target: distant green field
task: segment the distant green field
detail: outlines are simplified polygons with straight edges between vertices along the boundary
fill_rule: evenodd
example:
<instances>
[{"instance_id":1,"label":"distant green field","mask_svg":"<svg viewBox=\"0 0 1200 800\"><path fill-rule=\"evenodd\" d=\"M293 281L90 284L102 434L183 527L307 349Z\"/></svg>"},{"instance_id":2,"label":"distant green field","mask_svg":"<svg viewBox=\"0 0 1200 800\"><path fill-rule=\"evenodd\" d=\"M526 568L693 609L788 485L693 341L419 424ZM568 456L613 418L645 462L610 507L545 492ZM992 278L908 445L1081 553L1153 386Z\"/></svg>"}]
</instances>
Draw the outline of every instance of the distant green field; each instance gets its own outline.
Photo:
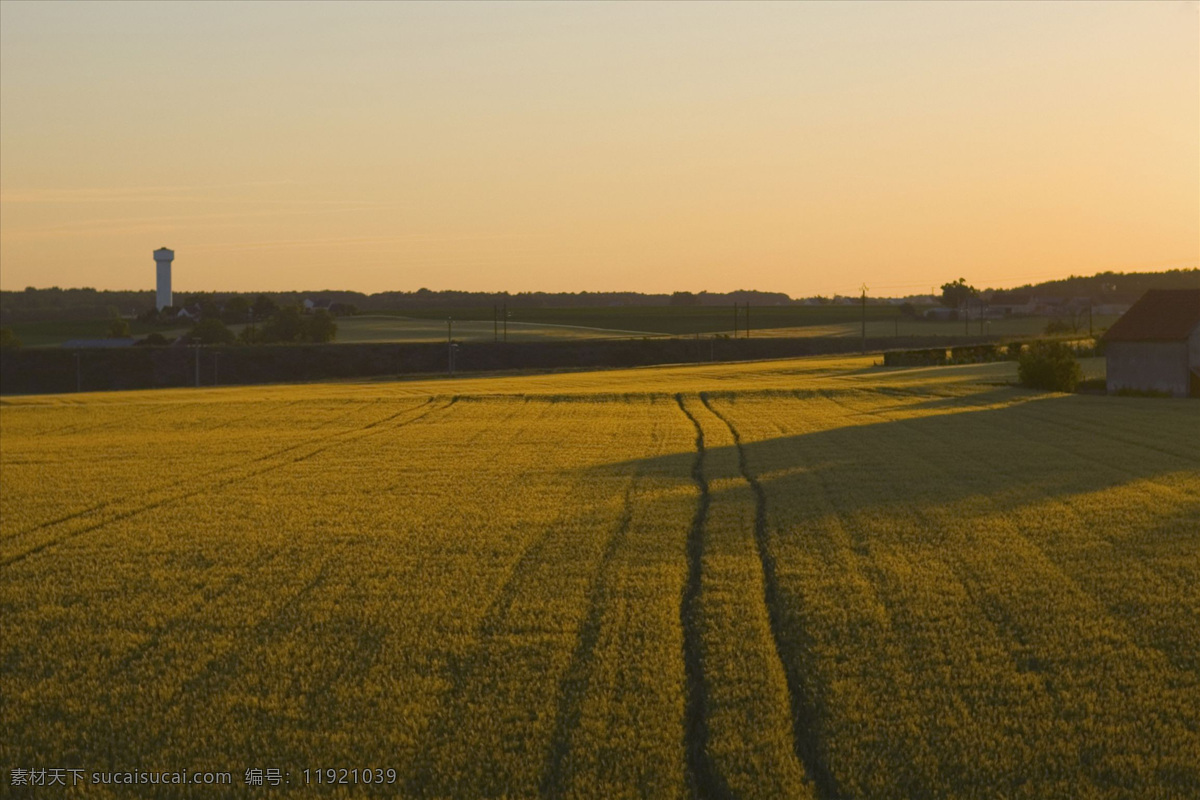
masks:
<instances>
[{"instance_id":1,"label":"distant green field","mask_svg":"<svg viewBox=\"0 0 1200 800\"><path fill-rule=\"evenodd\" d=\"M489 341L506 336L508 341L533 341L655 336L663 335L644 331L630 331L555 324L527 322L508 322L506 335L503 326L494 327L491 321L456 320L449 331L446 320L412 318L388 315L362 315L350 317L342 317L337 320L338 329L336 342L400 342L445 341L450 334L457 341Z\"/></svg>"},{"instance_id":2,"label":"distant green field","mask_svg":"<svg viewBox=\"0 0 1200 800\"><path fill-rule=\"evenodd\" d=\"M735 327L733 307L729 306L635 306L556 308L509 308L509 323L520 322L576 326L669 334L722 333L731 331ZM756 329L826 325L861 320L862 310L857 306L752 306L750 310L750 328ZM491 306L444 309L414 309L395 313L405 316L430 319L481 320L491 324L493 310ZM868 320L889 320L900 315L895 306L867 306ZM740 310L736 328L744 331L746 318L744 305Z\"/></svg>"},{"instance_id":3,"label":"distant green field","mask_svg":"<svg viewBox=\"0 0 1200 800\"><path fill-rule=\"evenodd\" d=\"M982 327L978 321L963 322L916 320L897 316L887 320L867 320L866 336L884 338L891 336L977 336L1030 337L1042 335L1050 317L1019 317L984 321ZM861 322L856 321L751 331L751 336L790 337L819 336L824 337L854 337L862 335ZM1117 316L1098 316L1093 317L1092 330L1097 335L1116 321ZM1086 335L1088 331L1085 322L1079 334Z\"/></svg>"},{"instance_id":4,"label":"distant green field","mask_svg":"<svg viewBox=\"0 0 1200 800\"><path fill-rule=\"evenodd\" d=\"M111 319L104 319L13 323L11 327L24 346L31 347L60 345L64 342L74 339L104 339L107 335ZM164 329L142 323L135 320L128 320L132 336L143 336L157 330L165 336L174 337L186 332L188 326L182 325L174 329Z\"/></svg>"},{"instance_id":5,"label":"distant green field","mask_svg":"<svg viewBox=\"0 0 1200 800\"><path fill-rule=\"evenodd\" d=\"M734 331L733 307L699 307L526 308L510 309L509 325L510 339L517 325L535 324L594 329L591 333L572 332L568 329L541 332L527 331L531 336L578 337L588 335L632 335L655 334L678 335L707 334L733 335ZM904 317L895 306L867 306L867 336L872 337L905 336L1041 336L1050 317L1022 317L984 321L982 329L978 321L929 321ZM861 336L862 308L852 306L752 306L750 310L750 335L787 337L798 336ZM429 338L445 338L445 318L453 317L456 330L470 322L479 321L484 337L491 336L493 310L489 307L407 311L402 314L411 320L420 319L437 320L442 324L441 332ZM1093 330L1098 333L1113 323L1118 317L1097 315L1092 320ZM747 330L744 307L737 320L737 334L744 336ZM339 341L358 341L343 333L343 322L339 321Z\"/></svg>"},{"instance_id":6,"label":"distant green field","mask_svg":"<svg viewBox=\"0 0 1200 800\"><path fill-rule=\"evenodd\" d=\"M511 308L506 332L509 341L535 341L648 336L734 335L733 307L616 307L608 308ZM491 307L482 307L371 314L338 318L337 342L413 342L446 340L446 318L453 318L453 338L459 341L489 341L504 330L502 324L493 325ZM786 306L750 307L750 335L778 337L853 337L861 335L861 308L846 306ZM1041 334L1050 318L1033 317L996 320L961 322L916 320L902 316L894 306L867 306L867 336L874 338L897 336L1035 336ZM57 346L68 340L105 338L109 319L81 321L18 323L11 326L25 346ZM189 326L161 329L131 320L131 331L137 337L157 330L170 338L184 334ZM1118 319L1114 316L1094 317L1093 329L1098 333ZM737 335L746 336L746 321L744 308L737 321ZM230 326L237 332L243 326Z\"/></svg>"}]
</instances>

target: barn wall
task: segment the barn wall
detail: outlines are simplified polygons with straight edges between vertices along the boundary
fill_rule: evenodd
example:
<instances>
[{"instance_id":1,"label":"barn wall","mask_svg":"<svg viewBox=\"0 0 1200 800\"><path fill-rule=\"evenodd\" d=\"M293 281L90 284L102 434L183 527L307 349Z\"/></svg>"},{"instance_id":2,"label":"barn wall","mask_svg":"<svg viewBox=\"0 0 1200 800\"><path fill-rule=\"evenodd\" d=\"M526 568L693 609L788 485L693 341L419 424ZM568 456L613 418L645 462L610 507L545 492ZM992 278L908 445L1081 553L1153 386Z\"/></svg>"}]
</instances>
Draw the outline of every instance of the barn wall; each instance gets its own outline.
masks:
<instances>
[{"instance_id":1,"label":"barn wall","mask_svg":"<svg viewBox=\"0 0 1200 800\"><path fill-rule=\"evenodd\" d=\"M1191 381L1192 387L1191 394L1200 398L1200 325L1197 325L1193 330L1189 339L1189 363L1192 374Z\"/></svg>"},{"instance_id":2,"label":"barn wall","mask_svg":"<svg viewBox=\"0 0 1200 800\"><path fill-rule=\"evenodd\" d=\"M1189 347L1188 341L1173 342L1110 342L1106 349L1107 390L1112 393L1122 390L1165 392L1178 397L1187 397L1190 388Z\"/></svg>"},{"instance_id":3,"label":"barn wall","mask_svg":"<svg viewBox=\"0 0 1200 800\"><path fill-rule=\"evenodd\" d=\"M1193 371L1200 371L1200 325L1197 325L1191 334L1189 341L1190 358L1189 359L1190 366Z\"/></svg>"}]
</instances>

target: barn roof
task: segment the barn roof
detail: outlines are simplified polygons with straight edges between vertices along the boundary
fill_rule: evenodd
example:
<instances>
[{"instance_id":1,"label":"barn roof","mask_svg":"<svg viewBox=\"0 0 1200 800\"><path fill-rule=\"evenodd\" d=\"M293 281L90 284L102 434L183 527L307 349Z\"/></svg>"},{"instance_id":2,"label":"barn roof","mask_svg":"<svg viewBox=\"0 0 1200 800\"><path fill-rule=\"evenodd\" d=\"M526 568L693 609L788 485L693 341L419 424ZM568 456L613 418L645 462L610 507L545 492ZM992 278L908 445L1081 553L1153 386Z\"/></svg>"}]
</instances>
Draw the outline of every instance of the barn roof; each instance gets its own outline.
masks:
<instances>
[{"instance_id":1,"label":"barn roof","mask_svg":"<svg viewBox=\"0 0 1200 800\"><path fill-rule=\"evenodd\" d=\"M1200 322L1200 289L1179 290L1149 290L1110 328L1103 338L1107 341L1185 341Z\"/></svg>"}]
</instances>

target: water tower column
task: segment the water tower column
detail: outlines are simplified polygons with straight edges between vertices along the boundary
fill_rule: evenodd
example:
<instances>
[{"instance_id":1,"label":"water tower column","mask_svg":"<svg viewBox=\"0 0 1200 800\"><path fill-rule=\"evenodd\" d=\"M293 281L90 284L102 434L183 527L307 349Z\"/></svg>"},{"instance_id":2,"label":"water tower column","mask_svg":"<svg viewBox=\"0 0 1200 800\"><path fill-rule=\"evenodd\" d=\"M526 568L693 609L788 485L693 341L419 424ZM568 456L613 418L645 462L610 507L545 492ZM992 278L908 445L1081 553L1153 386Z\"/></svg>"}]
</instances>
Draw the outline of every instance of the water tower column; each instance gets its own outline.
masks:
<instances>
[{"instance_id":1,"label":"water tower column","mask_svg":"<svg viewBox=\"0 0 1200 800\"><path fill-rule=\"evenodd\" d=\"M171 271L174 254L172 250L163 247L153 252L157 270L157 284L156 309L161 311L164 307L172 305Z\"/></svg>"}]
</instances>

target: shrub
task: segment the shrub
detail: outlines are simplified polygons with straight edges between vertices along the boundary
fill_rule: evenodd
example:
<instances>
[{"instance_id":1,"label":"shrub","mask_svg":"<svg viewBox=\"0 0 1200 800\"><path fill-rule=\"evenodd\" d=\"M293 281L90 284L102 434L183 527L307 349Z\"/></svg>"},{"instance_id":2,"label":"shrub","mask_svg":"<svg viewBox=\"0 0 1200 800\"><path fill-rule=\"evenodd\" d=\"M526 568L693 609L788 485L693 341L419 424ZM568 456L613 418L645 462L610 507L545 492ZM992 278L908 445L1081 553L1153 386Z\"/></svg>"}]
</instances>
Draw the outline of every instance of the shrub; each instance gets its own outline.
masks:
<instances>
[{"instance_id":1,"label":"shrub","mask_svg":"<svg viewBox=\"0 0 1200 800\"><path fill-rule=\"evenodd\" d=\"M1044 332L1047 335L1053 335L1071 332L1071 326L1065 320L1059 319L1052 319L1045 325Z\"/></svg>"},{"instance_id":2,"label":"shrub","mask_svg":"<svg viewBox=\"0 0 1200 800\"><path fill-rule=\"evenodd\" d=\"M206 344L232 344L236 339L235 334L216 317L206 317L193 326L186 339L189 343Z\"/></svg>"},{"instance_id":3,"label":"shrub","mask_svg":"<svg viewBox=\"0 0 1200 800\"><path fill-rule=\"evenodd\" d=\"M1035 342L1019 357L1018 375L1022 384L1031 388L1063 392L1073 392L1082 378L1082 372L1070 347L1058 342Z\"/></svg>"},{"instance_id":4,"label":"shrub","mask_svg":"<svg viewBox=\"0 0 1200 800\"><path fill-rule=\"evenodd\" d=\"M130 334L130 327L127 321L119 317L115 317L110 320L107 335L108 338L127 338Z\"/></svg>"},{"instance_id":5,"label":"shrub","mask_svg":"<svg viewBox=\"0 0 1200 800\"><path fill-rule=\"evenodd\" d=\"M320 343L332 341L336 337L337 325L331 314L323 310L317 310L305 321L304 340Z\"/></svg>"},{"instance_id":6,"label":"shrub","mask_svg":"<svg viewBox=\"0 0 1200 800\"><path fill-rule=\"evenodd\" d=\"M165 346L170 344L171 340L166 337L162 334L158 332L153 332L142 339L135 342L135 345L146 346Z\"/></svg>"}]
</instances>

